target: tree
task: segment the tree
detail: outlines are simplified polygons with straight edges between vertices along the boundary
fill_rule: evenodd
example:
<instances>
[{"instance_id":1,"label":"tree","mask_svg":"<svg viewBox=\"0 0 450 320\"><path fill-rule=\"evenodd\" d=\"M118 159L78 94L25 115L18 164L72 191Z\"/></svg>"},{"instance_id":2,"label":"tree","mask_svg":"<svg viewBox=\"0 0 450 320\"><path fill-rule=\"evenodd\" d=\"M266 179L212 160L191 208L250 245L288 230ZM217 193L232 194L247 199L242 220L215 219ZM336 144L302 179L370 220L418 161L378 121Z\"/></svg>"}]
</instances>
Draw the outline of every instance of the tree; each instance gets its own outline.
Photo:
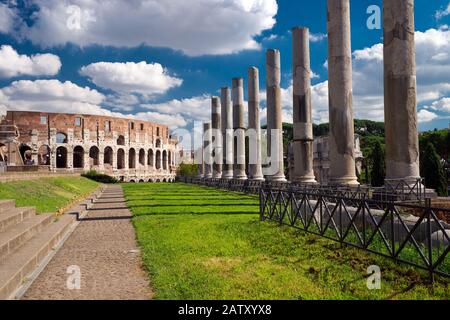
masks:
<instances>
[{"instance_id":1,"label":"tree","mask_svg":"<svg viewBox=\"0 0 450 320\"><path fill-rule=\"evenodd\" d=\"M178 169L177 175L181 177L193 178L194 177L198 175L198 165L196 164L191 164L181 163Z\"/></svg>"},{"instance_id":2,"label":"tree","mask_svg":"<svg viewBox=\"0 0 450 320\"><path fill-rule=\"evenodd\" d=\"M374 145L374 148L372 154L372 162L373 160L371 175L371 180L372 186L376 187L380 187L384 185L385 175L386 175L385 168L385 154L381 144L378 140Z\"/></svg>"},{"instance_id":3,"label":"tree","mask_svg":"<svg viewBox=\"0 0 450 320\"><path fill-rule=\"evenodd\" d=\"M421 174L425 179L425 183L426 187L436 190L437 194L440 196L448 196L448 191L447 180L446 176L441 159L436 150L433 144L430 141L426 146L425 150L422 154L421 165Z\"/></svg>"}]
</instances>

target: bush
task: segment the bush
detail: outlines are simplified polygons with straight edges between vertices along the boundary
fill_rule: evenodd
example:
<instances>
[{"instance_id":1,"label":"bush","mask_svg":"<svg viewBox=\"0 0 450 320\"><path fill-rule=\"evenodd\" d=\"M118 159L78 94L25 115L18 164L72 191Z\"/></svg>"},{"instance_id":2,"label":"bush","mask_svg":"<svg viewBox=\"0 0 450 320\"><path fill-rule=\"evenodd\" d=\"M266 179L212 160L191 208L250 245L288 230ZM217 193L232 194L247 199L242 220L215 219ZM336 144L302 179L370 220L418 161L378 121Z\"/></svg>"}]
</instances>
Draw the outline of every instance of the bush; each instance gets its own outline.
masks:
<instances>
[{"instance_id":1,"label":"bush","mask_svg":"<svg viewBox=\"0 0 450 320\"><path fill-rule=\"evenodd\" d=\"M91 180L101 183L110 184L114 184L120 182L116 179L108 175L99 173L97 171L93 170L89 171L89 172L82 174L82 176Z\"/></svg>"},{"instance_id":2,"label":"bush","mask_svg":"<svg viewBox=\"0 0 450 320\"><path fill-rule=\"evenodd\" d=\"M181 163L178 169L177 174L180 177L193 178L197 176L198 174L198 165L196 164L191 164Z\"/></svg>"},{"instance_id":3,"label":"bush","mask_svg":"<svg viewBox=\"0 0 450 320\"><path fill-rule=\"evenodd\" d=\"M437 194L440 196L446 197L448 194L447 179L439 156L433 144L429 142L426 147L422 154L421 165L421 174L425 179L425 183L426 187L436 190Z\"/></svg>"}]
</instances>

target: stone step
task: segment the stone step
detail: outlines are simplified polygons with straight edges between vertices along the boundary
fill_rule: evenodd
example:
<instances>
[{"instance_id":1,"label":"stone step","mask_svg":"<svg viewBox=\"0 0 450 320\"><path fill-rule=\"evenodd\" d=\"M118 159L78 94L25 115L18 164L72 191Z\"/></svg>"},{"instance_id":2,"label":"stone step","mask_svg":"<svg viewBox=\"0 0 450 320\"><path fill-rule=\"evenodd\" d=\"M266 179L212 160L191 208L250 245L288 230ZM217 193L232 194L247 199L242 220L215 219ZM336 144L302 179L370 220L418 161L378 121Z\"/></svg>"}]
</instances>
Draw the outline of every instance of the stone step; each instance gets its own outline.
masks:
<instances>
[{"instance_id":1,"label":"stone step","mask_svg":"<svg viewBox=\"0 0 450 320\"><path fill-rule=\"evenodd\" d=\"M70 215L64 215L51 223L39 233L29 240L17 250L9 255L7 259L0 263L0 300L11 299L16 291L23 284L27 281L27 277L39 266L47 256L62 239L66 234L75 218Z\"/></svg>"},{"instance_id":2,"label":"stone step","mask_svg":"<svg viewBox=\"0 0 450 320\"><path fill-rule=\"evenodd\" d=\"M7 259L7 256L11 254L27 241L35 235L43 230L52 220L53 216L51 215L36 215L30 218L29 218L17 225L5 231L0 233L0 263Z\"/></svg>"},{"instance_id":3,"label":"stone step","mask_svg":"<svg viewBox=\"0 0 450 320\"><path fill-rule=\"evenodd\" d=\"M9 228L13 227L29 218L33 217L36 213L36 212L35 208L29 207L25 207L23 208L15 208L10 210L6 213L0 215L0 232L5 232Z\"/></svg>"},{"instance_id":4,"label":"stone step","mask_svg":"<svg viewBox=\"0 0 450 320\"><path fill-rule=\"evenodd\" d=\"M0 214L6 213L10 210L15 208L16 207L16 203L15 200L0 200Z\"/></svg>"}]
</instances>

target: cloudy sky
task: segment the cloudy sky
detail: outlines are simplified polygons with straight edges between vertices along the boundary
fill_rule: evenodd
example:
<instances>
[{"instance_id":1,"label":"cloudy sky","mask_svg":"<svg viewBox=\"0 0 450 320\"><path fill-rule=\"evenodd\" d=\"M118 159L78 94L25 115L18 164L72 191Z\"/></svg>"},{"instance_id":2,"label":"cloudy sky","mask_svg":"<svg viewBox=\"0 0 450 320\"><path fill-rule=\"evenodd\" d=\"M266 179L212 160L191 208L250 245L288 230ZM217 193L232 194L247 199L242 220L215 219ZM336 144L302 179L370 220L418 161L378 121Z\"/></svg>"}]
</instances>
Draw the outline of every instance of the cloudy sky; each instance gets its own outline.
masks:
<instances>
[{"instance_id":1,"label":"cloudy sky","mask_svg":"<svg viewBox=\"0 0 450 320\"><path fill-rule=\"evenodd\" d=\"M292 122L292 53L290 29L294 26L308 26L311 31L311 53L313 77L313 117L315 123L328 122L326 1L292 0L18 0L2 0L0 6L0 110L29 110L59 112L122 115L168 124L171 128L191 128L194 121L208 121L210 114L210 95L218 95L220 87L231 86L232 77L246 77L248 66L260 67L263 123L265 119L264 83L265 79L264 61L266 48L279 48L282 58L283 113L285 122ZM448 127L450 120L450 0L416 0L416 29L418 92L418 108L421 130ZM354 117L376 120L383 120L382 41L382 30L367 28L368 8L373 5L381 6L382 0L351 0L352 42L354 73Z\"/></svg>"}]
</instances>

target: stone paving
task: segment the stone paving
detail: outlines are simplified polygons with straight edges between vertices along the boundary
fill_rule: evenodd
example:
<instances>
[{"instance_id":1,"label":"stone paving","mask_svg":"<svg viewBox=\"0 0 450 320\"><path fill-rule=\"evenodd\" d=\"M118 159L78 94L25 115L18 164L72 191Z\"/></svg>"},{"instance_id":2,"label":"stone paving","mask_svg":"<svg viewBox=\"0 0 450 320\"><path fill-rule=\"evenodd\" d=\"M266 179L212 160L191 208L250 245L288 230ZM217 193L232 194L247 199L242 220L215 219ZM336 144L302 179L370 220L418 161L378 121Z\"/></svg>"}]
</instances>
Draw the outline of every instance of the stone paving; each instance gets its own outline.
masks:
<instances>
[{"instance_id":1,"label":"stone paving","mask_svg":"<svg viewBox=\"0 0 450 320\"><path fill-rule=\"evenodd\" d=\"M146 273L143 269L140 255L135 236L135 232L130 220L132 214L126 205L122 189L119 185L109 186L108 187L71 235L25 294L22 299L35 300L143 300L152 299L152 293ZM81 274L81 283L80 289L68 289L67 283L72 274L68 273L68 268L72 266L78 266ZM69 282L73 285L76 281Z\"/></svg>"}]
</instances>

